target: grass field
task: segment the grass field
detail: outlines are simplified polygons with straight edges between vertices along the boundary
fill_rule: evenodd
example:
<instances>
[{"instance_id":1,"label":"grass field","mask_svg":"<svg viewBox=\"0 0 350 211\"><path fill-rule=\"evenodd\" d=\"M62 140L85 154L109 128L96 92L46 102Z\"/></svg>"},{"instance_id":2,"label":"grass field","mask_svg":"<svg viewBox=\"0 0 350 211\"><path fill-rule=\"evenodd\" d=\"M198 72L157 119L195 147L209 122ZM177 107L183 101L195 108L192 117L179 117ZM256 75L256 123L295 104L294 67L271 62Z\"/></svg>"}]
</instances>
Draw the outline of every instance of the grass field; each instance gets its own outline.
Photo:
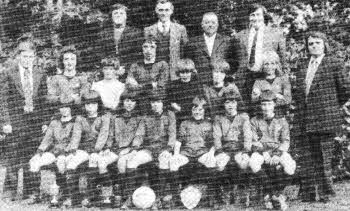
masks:
<instances>
[{"instance_id":1,"label":"grass field","mask_svg":"<svg viewBox=\"0 0 350 211\"><path fill-rule=\"evenodd\" d=\"M289 202L290 208L287 210L296 211L350 211L350 181L343 181L335 184L335 189L337 196L331 199L331 202L327 204L319 203L302 203L296 199L297 191L298 191L296 186L291 186L287 187L286 191L286 195L290 198ZM10 202L0 201L0 211L40 211L49 210L47 204L31 205L27 205L26 201ZM247 211L264 210L263 207L252 207L246 208L242 206L238 205L232 205L227 207L222 210L233 211ZM42 173L43 181L42 187L46 192L49 185L53 182L54 176L46 172ZM0 185L1 191L3 185L5 170L4 168L0 168ZM88 210L98 210L100 209L94 208L89 209L83 208L77 208L73 210L83 211ZM197 210L207 211L211 209L194 209ZM113 210L111 209L102 209L105 210ZM61 210L66 210L64 209L58 209Z\"/></svg>"}]
</instances>

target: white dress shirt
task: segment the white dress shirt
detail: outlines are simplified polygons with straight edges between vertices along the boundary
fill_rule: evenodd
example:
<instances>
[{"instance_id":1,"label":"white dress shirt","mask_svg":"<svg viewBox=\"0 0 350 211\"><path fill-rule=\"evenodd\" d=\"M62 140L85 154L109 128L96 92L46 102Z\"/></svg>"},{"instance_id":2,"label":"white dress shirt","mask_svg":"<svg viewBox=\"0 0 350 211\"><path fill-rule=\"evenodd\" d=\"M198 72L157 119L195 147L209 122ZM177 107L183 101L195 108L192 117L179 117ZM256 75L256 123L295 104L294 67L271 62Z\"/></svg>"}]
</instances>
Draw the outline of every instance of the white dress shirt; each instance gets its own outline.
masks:
<instances>
[{"instance_id":1,"label":"white dress shirt","mask_svg":"<svg viewBox=\"0 0 350 211\"><path fill-rule=\"evenodd\" d=\"M308 95L311 87L312 82L320 64L324 56L324 53L323 55L316 57L311 57L308 67L306 75L305 82L306 87L305 92L306 96Z\"/></svg>"},{"instance_id":2,"label":"white dress shirt","mask_svg":"<svg viewBox=\"0 0 350 211\"><path fill-rule=\"evenodd\" d=\"M264 32L265 27L263 24L256 32L256 29L252 27L249 32L248 43L248 62L250 57L250 56L254 56L252 55L250 55L252 46L253 46L253 41L256 33L258 33L257 35L257 39L255 49L255 65L260 68L262 65L262 56L264 52L263 53Z\"/></svg>"},{"instance_id":3,"label":"white dress shirt","mask_svg":"<svg viewBox=\"0 0 350 211\"><path fill-rule=\"evenodd\" d=\"M158 28L159 32L163 33L161 34L166 34L170 31L170 27L171 21L168 21L164 23L160 21L158 21Z\"/></svg>"},{"instance_id":4,"label":"white dress shirt","mask_svg":"<svg viewBox=\"0 0 350 211\"><path fill-rule=\"evenodd\" d=\"M209 56L211 56L213 49L216 36L216 33L210 37L206 34L204 32L204 37L205 41L209 54Z\"/></svg>"},{"instance_id":5,"label":"white dress shirt","mask_svg":"<svg viewBox=\"0 0 350 211\"><path fill-rule=\"evenodd\" d=\"M25 81L24 74L25 70L20 64L19 66L20 75L21 79L22 87L26 86L25 85ZM29 77L31 89L33 90L33 72L32 68L29 68Z\"/></svg>"}]
</instances>

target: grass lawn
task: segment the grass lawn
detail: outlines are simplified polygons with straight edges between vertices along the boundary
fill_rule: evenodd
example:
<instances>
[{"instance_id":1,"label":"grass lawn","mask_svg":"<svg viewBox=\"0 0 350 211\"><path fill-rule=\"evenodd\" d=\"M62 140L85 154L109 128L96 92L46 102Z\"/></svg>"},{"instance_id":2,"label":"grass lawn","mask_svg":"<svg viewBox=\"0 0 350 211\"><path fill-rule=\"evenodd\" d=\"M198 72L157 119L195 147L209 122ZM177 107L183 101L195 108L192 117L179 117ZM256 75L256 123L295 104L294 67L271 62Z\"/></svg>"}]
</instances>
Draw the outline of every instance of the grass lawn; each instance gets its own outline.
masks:
<instances>
[{"instance_id":1,"label":"grass lawn","mask_svg":"<svg viewBox=\"0 0 350 211\"><path fill-rule=\"evenodd\" d=\"M335 183L335 190L337 194L336 198L332 198L330 203L326 204L320 203L301 203L300 200L296 200L297 189L299 189L295 186L287 187L286 191L286 195L290 198L289 202L290 208L287 210L296 211L350 211L350 181L344 181ZM0 211L4 210L5 211L41 211L48 210L47 204L31 205L27 205L25 201L11 202L0 201ZM230 205L232 206L225 207L224 210L248 211L263 210L263 207L252 207L246 208L242 206L238 205ZM46 192L48 187L53 181L54 178L53 175L46 172L44 172L42 176L43 176L43 182L42 187ZM0 185L1 191L3 185L5 169L0 168ZM84 208L77 208L76 210L100 210L95 208L88 209ZM210 209L194 209L197 210L207 211ZM113 210L111 209L102 209L105 210Z\"/></svg>"}]
</instances>

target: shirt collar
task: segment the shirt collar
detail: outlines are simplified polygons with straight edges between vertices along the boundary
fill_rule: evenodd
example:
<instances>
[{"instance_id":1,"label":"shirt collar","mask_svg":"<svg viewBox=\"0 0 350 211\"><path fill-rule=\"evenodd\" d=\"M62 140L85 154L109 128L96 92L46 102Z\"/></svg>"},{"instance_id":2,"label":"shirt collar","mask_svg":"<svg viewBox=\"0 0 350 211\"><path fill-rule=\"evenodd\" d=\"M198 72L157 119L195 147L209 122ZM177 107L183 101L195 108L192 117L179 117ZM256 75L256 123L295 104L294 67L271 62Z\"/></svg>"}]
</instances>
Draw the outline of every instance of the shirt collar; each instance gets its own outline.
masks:
<instances>
[{"instance_id":1,"label":"shirt collar","mask_svg":"<svg viewBox=\"0 0 350 211\"><path fill-rule=\"evenodd\" d=\"M159 29L163 29L163 23L165 25L167 30L171 28L170 27L171 21L170 20L165 22L164 23L160 21L158 21L158 27Z\"/></svg>"},{"instance_id":2,"label":"shirt collar","mask_svg":"<svg viewBox=\"0 0 350 211\"><path fill-rule=\"evenodd\" d=\"M208 39L211 40L215 40L217 33L216 33L213 35L209 37L206 33L204 33L204 37L207 41Z\"/></svg>"},{"instance_id":3,"label":"shirt collar","mask_svg":"<svg viewBox=\"0 0 350 211\"><path fill-rule=\"evenodd\" d=\"M21 73L24 73L25 69L23 66L19 64L19 69ZM32 68L28 68L30 72L31 74L32 72Z\"/></svg>"},{"instance_id":4,"label":"shirt collar","mask_svg":"<svg viewBox=\"0 0 350 211\"><path fill-rule=\"evenodd\" d=\"M317 57L311 56L310 62L317 62L317 64L320 64L325 55L326 54L323 54Z\"/></svg>"},{"instance_id":5,"label":"shirt collar","mask_svg":"<svg viewBox=\"0 0 350 211\"><path fill-rule=\"evenodd\" d=\"M154 64L156 59L157 58L154 58L150 60L144 60L144 64Z\"/></svg>"}]
</instances>

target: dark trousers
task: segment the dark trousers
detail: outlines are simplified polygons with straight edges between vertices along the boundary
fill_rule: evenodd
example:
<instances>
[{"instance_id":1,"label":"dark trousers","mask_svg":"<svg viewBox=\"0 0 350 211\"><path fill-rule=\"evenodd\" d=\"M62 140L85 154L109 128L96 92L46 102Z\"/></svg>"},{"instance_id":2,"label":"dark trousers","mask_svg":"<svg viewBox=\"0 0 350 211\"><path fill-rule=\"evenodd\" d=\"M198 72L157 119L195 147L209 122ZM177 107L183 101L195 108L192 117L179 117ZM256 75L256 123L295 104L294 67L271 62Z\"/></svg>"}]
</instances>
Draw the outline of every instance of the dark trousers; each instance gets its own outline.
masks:
<instances>
[{"instance_id":1,"label":"dark trousers","mask_svg":"<svg viewBox=\"0 0 350 211\"><path fill-rule=\"evenodd\" d=\"M292 177L284 173L283 169L282 168L277 170L275 166L265 165L263 167L265 171L267 179L264 182L264 190L265 194L275 195L278 196L283 193L284 190L286 186L290 184L292 180Z\"/></svg>"}]
</instances>

